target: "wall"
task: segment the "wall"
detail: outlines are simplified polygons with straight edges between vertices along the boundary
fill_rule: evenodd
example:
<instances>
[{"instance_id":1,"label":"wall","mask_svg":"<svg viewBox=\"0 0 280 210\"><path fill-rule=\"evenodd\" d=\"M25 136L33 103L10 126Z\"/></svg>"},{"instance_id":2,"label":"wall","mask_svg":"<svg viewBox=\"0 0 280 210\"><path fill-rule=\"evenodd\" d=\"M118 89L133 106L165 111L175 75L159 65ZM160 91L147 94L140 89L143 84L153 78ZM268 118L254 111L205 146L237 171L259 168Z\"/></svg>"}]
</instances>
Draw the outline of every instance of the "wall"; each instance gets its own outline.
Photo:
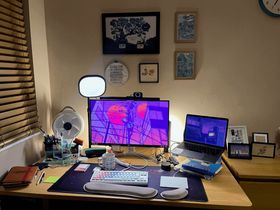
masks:
<instances>
[{"instance_id":1,"label":"wall","mask_svg":"<svg viewBox=\"0 0 280 210\"><path fill-rule=\"evenodd\" d=\"M247 125L249 135L254 131L268 131L272 140L274 136L274 132L280 124L279 111L280 98L278 81L280 76L279 41L280 30L279 19L266 16L260 9L257 0L172 0L144 0L140 1L130 0L78 0L46 0L45 6L46 21L52 102L54 116L65 106L72 105L87 121L86 100L78 95L77 84L80 77L87 74L104 74L104 70L107 64L114 60L120 60L128 66L130 73L128 82L120 87L108 86L106 96L126 96L135 91L142 91L145 96L156 96L170 100L171 106L170 110L172 125L171 138L178 141L182 141L183 126L186 113L192 113L228 117L231 125ZM106 12L132 12L135 11L160 11L161 15L160 55L102 55L101 13ZM187 44L174 44L174 16L176 11L183 11L189 8L199 9L198 35L197 43ZM174 63L173 59L175 49L197 49L197 75L195 80L174 80ZM138 82L138 63L146 61L158 61L160 65L160 82L156 84L143 84ZM87 139L87 127L80 137Z\"/></svg>"}]
</instances>

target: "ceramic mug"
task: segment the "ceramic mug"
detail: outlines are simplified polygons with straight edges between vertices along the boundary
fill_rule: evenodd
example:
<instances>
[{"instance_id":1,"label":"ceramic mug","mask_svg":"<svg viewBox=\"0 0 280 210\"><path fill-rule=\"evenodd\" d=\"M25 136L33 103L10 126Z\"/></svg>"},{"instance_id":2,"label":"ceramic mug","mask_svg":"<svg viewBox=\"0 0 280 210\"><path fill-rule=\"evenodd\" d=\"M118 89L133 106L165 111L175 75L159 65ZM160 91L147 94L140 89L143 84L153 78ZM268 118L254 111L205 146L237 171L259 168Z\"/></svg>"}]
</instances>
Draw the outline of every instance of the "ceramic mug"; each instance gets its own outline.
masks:
<instances>
[{"instance_id":1,"label":"ceramic mug","mask_svg":"<svg viewBox=\"0 0 280 210\"><path fill-rule=\"evenodd\" d=\"M98 159L98 163L101 168L105 170L114 170L116 165L115 160L115 154L113 153L104 153L100 159Z\"/></svg>"}]
</instances>

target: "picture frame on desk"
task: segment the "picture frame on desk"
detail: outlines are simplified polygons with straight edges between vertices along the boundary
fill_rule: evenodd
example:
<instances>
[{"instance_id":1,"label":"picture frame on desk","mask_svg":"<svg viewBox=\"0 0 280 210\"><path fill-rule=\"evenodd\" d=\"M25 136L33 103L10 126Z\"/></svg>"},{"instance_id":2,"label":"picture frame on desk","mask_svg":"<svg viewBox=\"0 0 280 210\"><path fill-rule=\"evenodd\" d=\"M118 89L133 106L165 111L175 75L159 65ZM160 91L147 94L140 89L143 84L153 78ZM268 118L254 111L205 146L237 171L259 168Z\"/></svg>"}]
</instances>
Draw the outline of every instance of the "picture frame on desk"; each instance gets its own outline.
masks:
<instances>
[{"instance_id":1,"label":"picture frame on desk","mask_svg":"<svg viewBox=\"0 0 280 210\"><path fill-rule=\"evenodd\" d=\"M251 144L233 143L229 143L228 146L228 158L243 159L252 159L252 148Z\"/></svg>"},{"instance_id":2,"label":"picture frame on desk","mask_svg":"<svg viewBox=\"0 0 280 210\"><path fill-rule=\"evenodd\" d=\"M268 133L258 132L253 132L252 134L252 138L253 142L268 143L269 143L269 135Z\"/></svg>"},{"instance_id":3,"label":"picture frame on desk","mask_svg":"<svg viewBox=\"0 0 280 210\"><path fill-rule=\"evenodd\" d=\"M159 81L159 63L140 63L139 66L139 82L142 83L158 83Z\"/></svg>"},{"instance_id":4,"label":"picture frame on desk","mask_svg":"<svg viewBox=\"0 0 280 210\"><path fill-rule=\"evenodd\" d=\"M275 154L276 144L274 143L269 143L257 142L253 142L252 145L252 156L261 157L271 158L275 158Z\"/></svg>"},{"instance_id":5,"label":"picture frame on desk","mask_svg":"<svg viewBox=\"0 0 280 210\"><path fill-rule=\"evenodd\" d=\"M241 125L239 126L228 126L227 139L226 138L227 144L228 145L229 143L244 144L249 144L248 136L247 131L247 126Z\"/></svg>"}]
</instances>

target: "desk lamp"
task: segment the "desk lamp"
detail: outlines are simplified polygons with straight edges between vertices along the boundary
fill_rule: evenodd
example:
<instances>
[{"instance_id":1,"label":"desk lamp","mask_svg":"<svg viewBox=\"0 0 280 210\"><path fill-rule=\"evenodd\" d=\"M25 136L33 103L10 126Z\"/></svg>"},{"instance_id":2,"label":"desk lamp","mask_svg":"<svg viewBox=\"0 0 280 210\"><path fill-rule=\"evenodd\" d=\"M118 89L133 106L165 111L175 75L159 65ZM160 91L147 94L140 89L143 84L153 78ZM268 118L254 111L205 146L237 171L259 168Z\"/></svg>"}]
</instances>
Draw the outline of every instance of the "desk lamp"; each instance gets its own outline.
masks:
<instances>
[{"instance_id":1,"label":"desk lamp","mask_svg":"<svg viewBox=\"0 0 280 210\"><path fill-rule=\"evenodd\" d=\"M90 98L94 97L98 97L104 94L106 90L106 82L104 78L102 76L98 75L87 75L80 78L78 86L79 88L79 93L84 97Z\"/></svg>"}]
</instances>

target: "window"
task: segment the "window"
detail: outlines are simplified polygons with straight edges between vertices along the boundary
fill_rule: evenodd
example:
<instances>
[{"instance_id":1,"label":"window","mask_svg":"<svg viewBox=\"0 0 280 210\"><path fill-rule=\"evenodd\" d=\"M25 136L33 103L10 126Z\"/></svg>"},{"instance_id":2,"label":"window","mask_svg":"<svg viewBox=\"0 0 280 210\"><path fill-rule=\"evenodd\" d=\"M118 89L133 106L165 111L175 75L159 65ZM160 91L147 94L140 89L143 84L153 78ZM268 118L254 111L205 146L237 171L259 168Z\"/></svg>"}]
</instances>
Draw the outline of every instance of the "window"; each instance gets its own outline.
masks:
<instances>
[{"instance_id":1,"label":"window","mask_svg":"<svg viewBox=\"0 0 280 210\"><path fill-rule=\"evenodd\" d=\"M0 147L10 144L29 134L33 133L38 127L38 121L36 100L34 79L32 65L31 52L28 38L27 21L28 7L24 1L20 0L0 0Z\"/></svg>"}]
</instances>

